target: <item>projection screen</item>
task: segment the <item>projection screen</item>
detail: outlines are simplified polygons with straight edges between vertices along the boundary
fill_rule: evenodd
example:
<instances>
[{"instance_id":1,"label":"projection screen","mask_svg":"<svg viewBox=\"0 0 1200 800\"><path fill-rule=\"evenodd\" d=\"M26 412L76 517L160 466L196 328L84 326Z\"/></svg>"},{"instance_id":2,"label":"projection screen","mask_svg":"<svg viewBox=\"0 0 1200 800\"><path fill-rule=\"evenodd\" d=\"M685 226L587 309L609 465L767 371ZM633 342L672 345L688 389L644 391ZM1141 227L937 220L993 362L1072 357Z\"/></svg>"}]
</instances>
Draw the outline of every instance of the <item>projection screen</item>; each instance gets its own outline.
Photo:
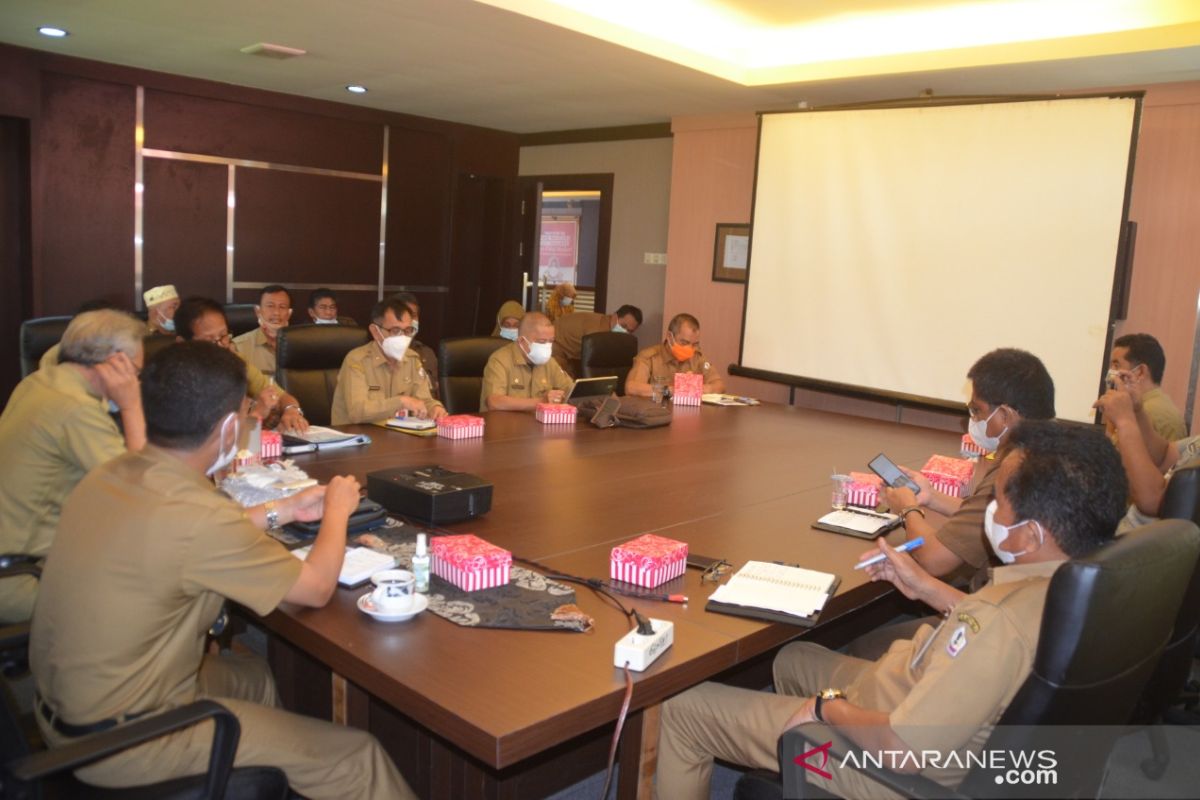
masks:
<instances>
[{"instance_id":1,"label":"projection screen","mask_svg":"<svg viewBox=\"0 0 1200 800\"><path fill-rule=\"evenodd\" d=\"M822 382L958 405L966 400L966 371L979 356L998 347L1019 347L1040 356L1055 381L1059 417L1090 421L1106 358L1118 250L1123 228L1140 96L1115 96L936 106L762 114L740 367L803 386Z\"/></svg>"}]
</instances>

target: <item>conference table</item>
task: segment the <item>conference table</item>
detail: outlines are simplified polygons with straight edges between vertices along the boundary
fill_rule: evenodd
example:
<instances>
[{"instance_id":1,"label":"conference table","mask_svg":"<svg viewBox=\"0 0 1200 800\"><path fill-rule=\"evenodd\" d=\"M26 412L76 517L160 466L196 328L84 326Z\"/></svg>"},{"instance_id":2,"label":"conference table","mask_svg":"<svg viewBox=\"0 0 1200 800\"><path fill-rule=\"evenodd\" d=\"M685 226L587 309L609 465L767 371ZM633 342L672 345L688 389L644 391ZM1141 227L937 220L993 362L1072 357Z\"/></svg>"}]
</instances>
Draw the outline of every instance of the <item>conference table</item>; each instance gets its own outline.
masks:
<instances>
[{"instance_id":1,"label":"conference table","mask_svg":"<svg viewBox=\"0 0 1200 800\"><path fill-rule=\"evenodd\" d=\"M433 464L483 477L495 486L491 512L472 521L444 526L454 533L471 533L564 574L607 579L611 547L647 532L687 542L692 553L729 560L735 568L749 560L779 561L837 574L842 582L812 629L704 611L706 597L716 588L693 568L660 589L687 595L687 605L621 598L647 615L674 622L674 645L645 672L635 673L631 709L621 743L619 797L645 796L652 767L658 703L709 678L760 687L769 682L769 659L780 646L800 635L835 646L895 615L899 596L886 584L872 583L851 567L871 542L813 529L810 524L829 509L831 472L858 470L881 451L902 465L920 467L931 453L957 454L959 438L949 432L765 403L755 407L675 407L672 425L654 429L598 429L585 422L544 426L527 413L486 413L485 437L473 439L420 438L374 426L347 426L343 430L369 433L372 445L296 456L297 465L323 481L339 474L352 474L366 487L367 473L388 468ZM536 797L551 793L602 767L625 692L625 672L613 666L614 644L630 627L625 615L583 586L575 586L577 605L596 620L591 633L464 628L427 612L406 623L379 623L357 610L356 599L367 589L339 589L327 607L307 610L286 604L258 622L269 631L269 652L286 706L375 732L421 797Z\"/></svg>"}]
</instances>

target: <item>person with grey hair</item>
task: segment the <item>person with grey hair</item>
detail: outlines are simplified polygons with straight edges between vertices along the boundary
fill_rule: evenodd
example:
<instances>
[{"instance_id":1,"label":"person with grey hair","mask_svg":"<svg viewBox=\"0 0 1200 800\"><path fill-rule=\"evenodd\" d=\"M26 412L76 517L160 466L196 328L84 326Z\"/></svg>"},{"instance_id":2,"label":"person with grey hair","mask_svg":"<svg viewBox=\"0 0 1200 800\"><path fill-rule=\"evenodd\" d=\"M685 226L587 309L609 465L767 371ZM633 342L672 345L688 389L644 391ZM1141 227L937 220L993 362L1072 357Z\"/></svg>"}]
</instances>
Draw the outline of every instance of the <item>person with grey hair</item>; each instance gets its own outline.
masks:
<instances>
[{"instance_id":1,"label":"person with grey hair","mask_svg":"<svg viewBox=\"0 0 1200 800\"><path fill-rule=\"evenodd\" d=\"M45 366L25 378L14 390L0 418L0 530L0 552L42 558L48 552L57 527L61 505L68 494L90 469L128 450L141 450L147 440L138 376L143 360L144 323L125 313L107 309L81 313L72 320L63 335L57 363ZM22 622L31 618L38 582L27 575L0 580L0 624ZM121 414L122 433L110 412Z\"/></svg>"},{"instance_id":2,"label":"person with grey hair","mask_svg":"<svg viewBox=\"0 0 1200 800\"><path fill-rule=\"evenodd\" d=\"M497 350L490 356L484 370L480 406L482 411L534 411L539 403L563 403L575 383L551 357L555 329L549 318L538 312L529 312L520 320L517 340Z\"/></svg>"}]
</instances>

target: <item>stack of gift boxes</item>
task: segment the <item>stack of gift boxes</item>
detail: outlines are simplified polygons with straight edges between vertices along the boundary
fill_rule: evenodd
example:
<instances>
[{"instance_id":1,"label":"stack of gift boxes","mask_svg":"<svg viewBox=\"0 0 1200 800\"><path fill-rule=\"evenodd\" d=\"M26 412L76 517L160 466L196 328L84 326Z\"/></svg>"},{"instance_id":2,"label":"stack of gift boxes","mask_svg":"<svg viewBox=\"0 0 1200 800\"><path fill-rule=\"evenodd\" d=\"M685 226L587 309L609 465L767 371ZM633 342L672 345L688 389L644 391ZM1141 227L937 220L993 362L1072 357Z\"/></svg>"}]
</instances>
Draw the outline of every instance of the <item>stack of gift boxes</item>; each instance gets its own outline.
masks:
<instances>
[{"instance_id":1,"label":"stack of gift boxes","mask_svg":"<svg viewBox=\"0 0 1200 800\"><path fill-rule=\"evenodd\" d=\"M463 590L469 592L506 585L509 581L512 559L511 552L487 542L471 534L434 537L431 541L431 568L434 574Z\"/></svg>"},{"instance_id":2,"label":"stack of gift boxes","mask_svg":"<svg viewBox=\"0 0 1200 800\"><path fill-rule=\"evenodd\" d=\"M453 439L463 439L483 436L485 422L482 417L464 414L462 415L450 415L440 418L437 423L437 436Z\"/></svg>"},{"instance_id":3,"label":"stack of gift boxes","mask_svg":"<svg viewBox=\"0 0 1200 800\"><path fill-rule=\"evenodd\" d=\"M261 434L261 457L263 461L282 457L283 437L278 431L263 431Z\"/></svg>"},{"instance_id":4,"label":"stack of gift boxes","mask_svg":"<svg viewBox=\"0 0 1200 800\"><path fill-rule=\"evenodd\" d=\"M703 376L698 373L677 373L674 377L674 383L672 393L672 402L676 405L700 405L703 391Z\"/></svg>"},{"instance_id":5,"label":"stack of gift boxes","mask_svg":"<svg viewBox=\"0 0 1200 800\"><path fill-rule=\"evenodd\" d=\"M850 481L846 486L847 504L867 508L874 508L878 505L880 488L883 481L875 474L855 472L849 472Z\"/></svg>"},{"instance_id":6,"label":"stack of gift boxes","mask_svg":"<svg viewBox=\"0 0 1200 800\"><path fill-rule=\"evenodd\" d=\"M688 548L686 543L650 534L646 534L612 548L610 559L610 575L612 579L626 582L647 588L653 588L682 575L686 567Z\"/></svg>"},{"instance_id":7,"label":"stack of gift boxes","mask_svg":"<svg viewBox=\"0 0 1200 800\"><path fill-rule=\"evenodd\" d=\"M566 423L573 424L576 420L577 410L575 406L568 404L538 403L535 408L535 418L540 422L545 424Z\"/></svg>"}]
</instances>

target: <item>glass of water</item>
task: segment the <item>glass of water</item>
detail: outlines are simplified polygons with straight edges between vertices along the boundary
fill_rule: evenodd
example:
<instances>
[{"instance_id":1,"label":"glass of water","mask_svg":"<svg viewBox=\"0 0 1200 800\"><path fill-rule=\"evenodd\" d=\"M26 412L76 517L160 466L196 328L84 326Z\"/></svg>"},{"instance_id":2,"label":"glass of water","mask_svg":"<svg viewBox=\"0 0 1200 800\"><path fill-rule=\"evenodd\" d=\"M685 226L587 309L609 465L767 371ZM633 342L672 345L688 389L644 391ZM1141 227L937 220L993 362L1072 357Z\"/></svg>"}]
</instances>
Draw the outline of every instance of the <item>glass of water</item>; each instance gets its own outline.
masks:
<instances>
[{"instance_id":1,"label":"glass of water","mask_svg":"<svg viewBox=\"0 0 1200 800\"><path fill-rule=\"evenodd\" d=\"M835 474L831 476L832 484L831 505L834 510L843 510L847 507L849 485L851 481L849 475L839 474Z\"/></svg>"}]
</instances>

